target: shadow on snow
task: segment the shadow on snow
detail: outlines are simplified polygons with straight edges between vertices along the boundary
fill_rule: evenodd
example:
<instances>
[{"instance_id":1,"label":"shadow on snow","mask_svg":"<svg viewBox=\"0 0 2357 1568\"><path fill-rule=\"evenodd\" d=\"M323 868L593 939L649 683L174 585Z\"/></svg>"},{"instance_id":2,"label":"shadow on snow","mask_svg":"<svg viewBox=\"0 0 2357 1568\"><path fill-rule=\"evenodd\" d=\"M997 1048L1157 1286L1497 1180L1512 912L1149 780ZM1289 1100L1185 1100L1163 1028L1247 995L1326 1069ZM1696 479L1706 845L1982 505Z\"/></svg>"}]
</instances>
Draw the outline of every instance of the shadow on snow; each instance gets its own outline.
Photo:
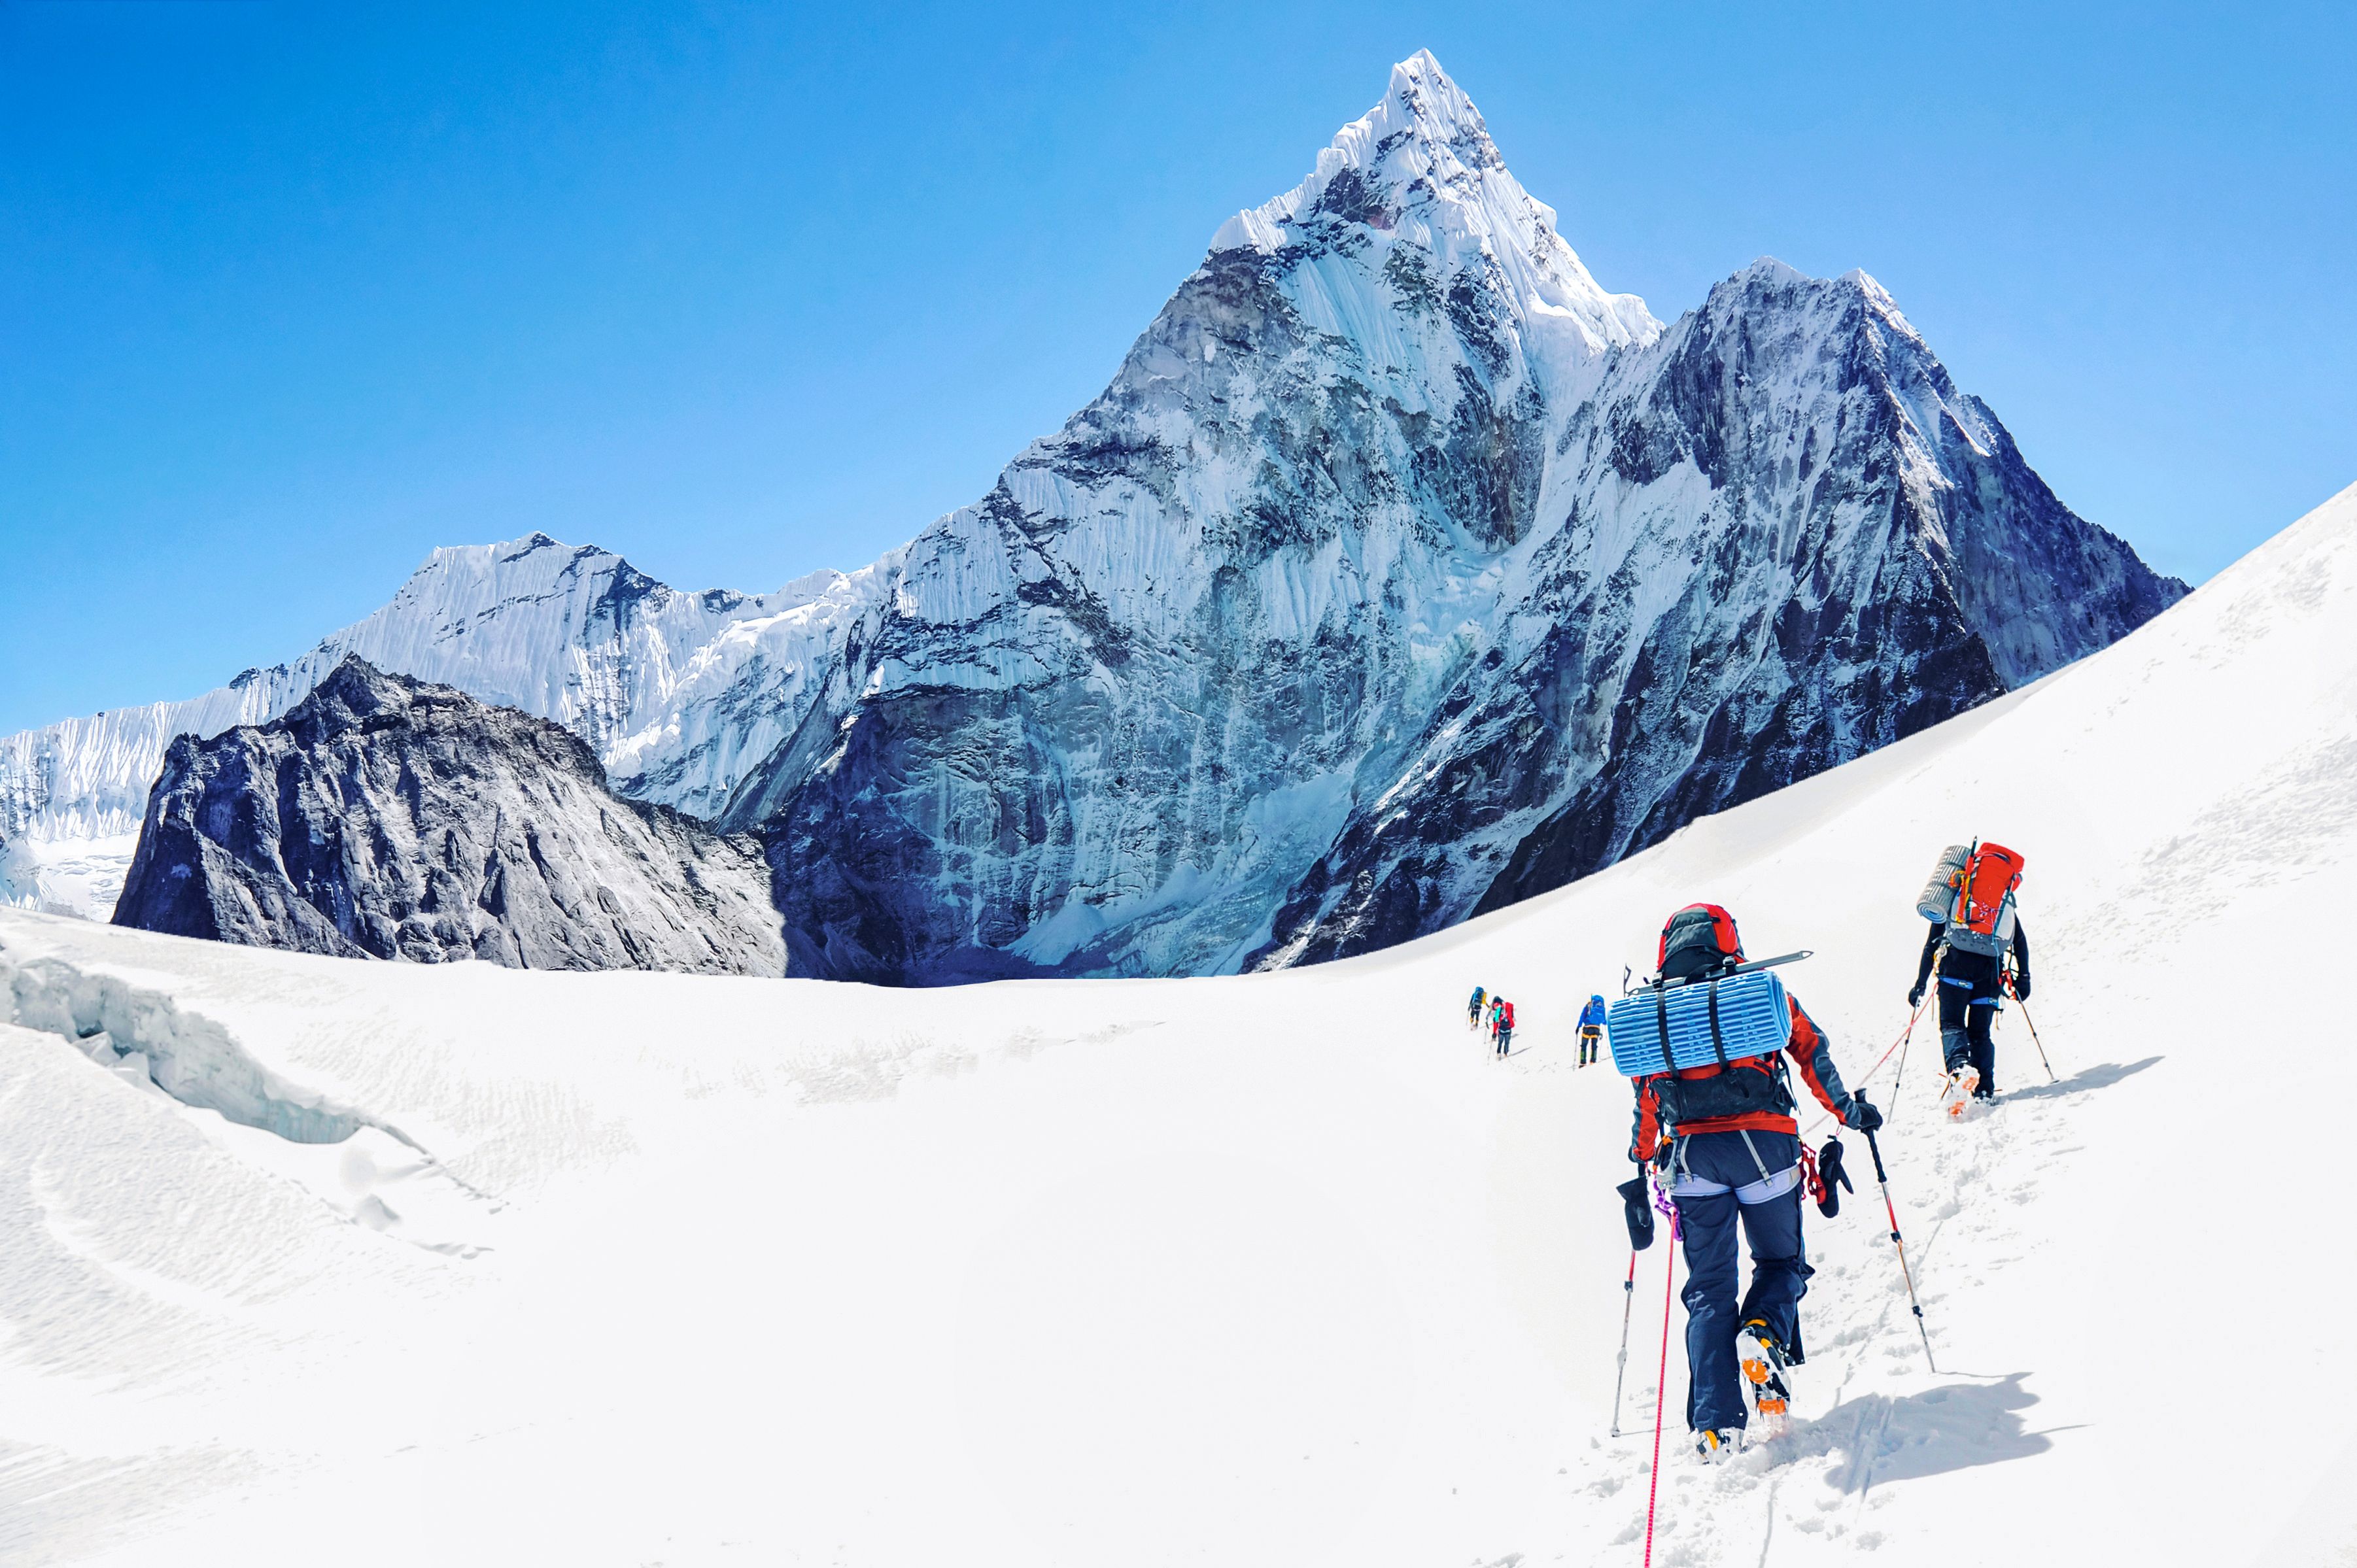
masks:
<instances>
[{"instance_id":1,"label":"shadow on snow","mask_svg":"<svg viewBox=\"0 0 2357 1568\"><path fill-rule=\"evenodd\" d=\"M1862 1494L1875 1483L1913 1479L2038 1455L2053 1446L2047 1434L2027 1430L2021 1413L2038 1399L2020 1385L2027 1373L2016 1373L1990 1384L1954 1383L1901 1397L1870 1393L1844 1402L1821 1418L1772 1441L1773 1458L1780 1463L1842 1454L1846 1462L1827 1472L1826 1482L1843 1492Z\"/></svg>"},{"instance_id":2,"label":"shadow on snow","mask_svg":"<svg viewBox=\"0 0 2357 1568\"><path fill-rule=\"evenodd\" d=\"M2159 1056L2152 1056L2130 1064L2105 1063L2088 1068L2055 1082L2007 1091L2000 1098L2006 1102L2056 1097L2107 1087L2150 1068L2165 1058Z\"/></svg>"}]
</instances>

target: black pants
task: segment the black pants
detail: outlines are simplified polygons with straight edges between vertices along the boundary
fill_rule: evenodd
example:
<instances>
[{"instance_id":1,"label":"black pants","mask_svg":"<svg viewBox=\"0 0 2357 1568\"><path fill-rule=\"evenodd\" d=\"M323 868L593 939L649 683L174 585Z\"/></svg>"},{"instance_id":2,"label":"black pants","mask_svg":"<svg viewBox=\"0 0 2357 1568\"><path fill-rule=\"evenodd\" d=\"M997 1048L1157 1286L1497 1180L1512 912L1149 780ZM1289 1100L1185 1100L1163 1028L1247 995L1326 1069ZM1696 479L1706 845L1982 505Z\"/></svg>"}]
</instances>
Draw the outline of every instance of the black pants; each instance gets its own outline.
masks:
<instances>
[{"instance_id":1,"label":"black pants","mask_svg":"<svg viewBox=\"0 0 2357 1568\"><path fill-rule=\"evenodd\" d=\"M1496 1036L1496 1053L1501 1056L1509 1054L1512 1032L1510 1029L1501 1029Z\"/></svg>"},{"instance_id":2,"label":"black pants","mask_svg":"<svg viewBox=\"0 0 2357 1568\"><path fill-rule=\"evenodd\" d=\"M1952 950L1943 961L1939 977L1939 1011L1945 1069L1952 1074L1969 1063L1980 1075L1976 1096L1994 1097L1994 1047L1990 1029L2001 998L2001 978L1996 961Z\"/></svg>"}]
</instances>

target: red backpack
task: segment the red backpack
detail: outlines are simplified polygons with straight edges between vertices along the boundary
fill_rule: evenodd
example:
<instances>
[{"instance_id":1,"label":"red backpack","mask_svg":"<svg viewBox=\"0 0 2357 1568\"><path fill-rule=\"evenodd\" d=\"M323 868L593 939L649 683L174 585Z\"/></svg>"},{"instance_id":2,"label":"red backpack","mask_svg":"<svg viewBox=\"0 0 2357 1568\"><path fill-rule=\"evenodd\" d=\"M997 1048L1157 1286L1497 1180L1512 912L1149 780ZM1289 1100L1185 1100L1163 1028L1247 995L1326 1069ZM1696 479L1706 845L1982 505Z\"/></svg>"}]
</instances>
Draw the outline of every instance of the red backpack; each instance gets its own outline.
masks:
<instances>
[{"instance_id":1,"label":"red backpack","mask_svg":"<svg viewBox=\"0 0 2357 1568\"><path fill-rule=\"evenodd\" d=\"M1501 1021L1502 1027L1510 1033L1514 1027L1514 1013L1512 1004L1509 1002L1504 1004Z\"/></svg>"},{"instance_id":2,"label":"red backpack","mask_svg":"<svg viewBox=\"0 0 2357 1568\"><path fill-rule=\"evenodd\" d=\"M1734 918L1721 906L1695 903L1674 913L1663 929L1656 968L1661 979L1685 979L1742 961L1743 949Z\"/></svg>"},{"instance_id":3,"label":"red backpack","mask_svg":"<svg viewBox=\"0 0 2357 1568\"><path fill-rule=\"evenodd\" d=\"M1946 940L1953 946L1990 957L2001 957L2012 940L2015 919L2014 893L2021 881L2025 862L2020 854L1996 843L1977 843L1956 881L1954 897L1949 912Z\"/></svg>"}]
</instances>

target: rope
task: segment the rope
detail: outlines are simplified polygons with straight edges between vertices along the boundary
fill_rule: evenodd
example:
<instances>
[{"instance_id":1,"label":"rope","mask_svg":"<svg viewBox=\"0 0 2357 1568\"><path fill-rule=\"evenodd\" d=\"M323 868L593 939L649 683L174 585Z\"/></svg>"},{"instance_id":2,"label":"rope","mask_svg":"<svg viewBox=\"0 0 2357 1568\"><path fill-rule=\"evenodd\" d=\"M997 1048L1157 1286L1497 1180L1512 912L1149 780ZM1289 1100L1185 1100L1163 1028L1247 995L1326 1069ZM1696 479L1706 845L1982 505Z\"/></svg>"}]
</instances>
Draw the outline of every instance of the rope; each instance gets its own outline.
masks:
<instances>
[{"instance_id":1,"label":"rope","mask_svg":"<svg viewBox=\"0 0 2357 1568\"><path fill-rule=\"evenodd\" d=\"M1675 1271L1676 1245L1680 1239L1679 1220L1674 1205L1657 1197L1656 1205L1670 1213L1672 1247L1665 1267L1664 1300L1660 1361L1657 1370L1656 1411L1643 1559L1644 1568L1650 1568L1654 1535L1662 1435L1666 1398L1666 1366L1672 1289Z\"/></svg>"}]
</instances>

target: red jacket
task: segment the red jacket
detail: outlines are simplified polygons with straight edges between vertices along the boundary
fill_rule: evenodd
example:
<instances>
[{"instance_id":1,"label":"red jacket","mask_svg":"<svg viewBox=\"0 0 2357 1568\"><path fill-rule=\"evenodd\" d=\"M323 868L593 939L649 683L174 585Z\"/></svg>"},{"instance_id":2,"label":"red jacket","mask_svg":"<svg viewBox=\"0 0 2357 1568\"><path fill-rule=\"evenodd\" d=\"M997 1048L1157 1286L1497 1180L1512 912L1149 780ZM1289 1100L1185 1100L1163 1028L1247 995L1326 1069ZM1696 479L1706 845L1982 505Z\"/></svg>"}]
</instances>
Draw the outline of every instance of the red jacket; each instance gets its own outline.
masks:
<instances>
[{"instance_id":1,"label":"red jacket","mask_svg":"<svg viewBox=\"0 0 2357 1568\"><path fill-rule=\"evenodd\" d=\"M1788 997L1792 1017L1791 1039L1785 1050L1810 1090L1831 1113L1845 1118L1851 1100L1832 1060L1828 1040L1794 997ZM1670 1129L1676 1135L1735 1130L1770 1131L1798 1133L1797 1121L1792 1116L1765 1111L1733 1116L1698 1120ZM1652 1079L1636 1079L1637 1101L1631 1157L1641 1162L1653 1158L1661 1134ZM1770 1058L1756 1058L1735 1062L1725 1069L1713 1066L1680 1069L1676 1076L1684 1079L1706 1078L1722 1071L1766 1071Z\"/></svg>"}]
</instances>

